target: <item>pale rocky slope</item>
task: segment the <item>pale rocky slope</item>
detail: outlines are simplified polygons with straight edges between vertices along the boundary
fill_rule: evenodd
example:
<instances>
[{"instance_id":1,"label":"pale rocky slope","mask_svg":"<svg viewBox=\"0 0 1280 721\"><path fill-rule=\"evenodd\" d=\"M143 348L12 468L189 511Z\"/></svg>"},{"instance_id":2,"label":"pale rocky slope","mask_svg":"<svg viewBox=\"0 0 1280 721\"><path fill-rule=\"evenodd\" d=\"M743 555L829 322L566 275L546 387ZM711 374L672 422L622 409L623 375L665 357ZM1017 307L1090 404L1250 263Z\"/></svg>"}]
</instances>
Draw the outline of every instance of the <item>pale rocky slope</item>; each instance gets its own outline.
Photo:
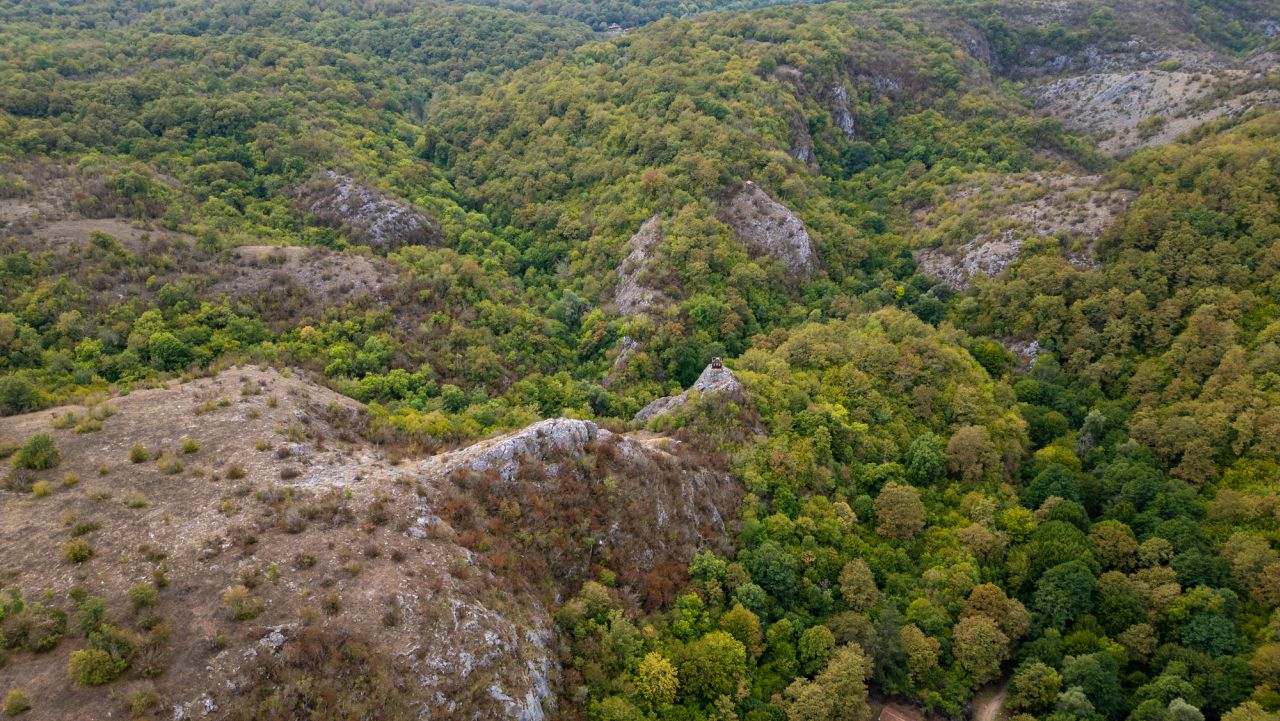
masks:
<instances>
[{"instance_id":1,"label":"pale rocky slope","mask_svg":"<svg viewBox=\"0 0 1280 721\"><path fill-rule=\"evenodd\" d=\"M685 568L695 547L725 542L725 521L739 501L738 484L675 441L640 440L607 431L588 421L555 419L436 457L398 462L361 436L367 421L362 405L293 374L262 368L232 368L215 376L132 393L93 405L103 428L82 434L53 420L71 412L85 418L88 407L68 407L0 419L0 441L20 442L41 431L54 436L63 460L53 471L8 472L0 547L7 585L75 615L67 593L76 586L107 601L111 622L126 628L141 622L124 595L129 586L163 575L167 582L152 613L168 627L167 641L157 643L158 675L141 676L141 660L113 686L91 689L70 685L65 671L71 652L86 645L74 632L45 654L13 653L0 672L0 686L27 691L42 719L106 718L122 714L120 688L152 692L171 718L222 718L231 713L265 661L275 657L290 663L322 634L363 644L385 663L384 675L413 718L504 718L531 721L554 717L559 667L555 629L546 604L589 573L593 563L627 564L638 574ZM573 569L555 590L532 586L504 571L496 559L467 547L469 529L450 521L449 503L541 497L562 515L581 485L605 488L607 477L612 497L599 520L598 547L587 556L550 550L546 563ZM226 589L242 584L263 606L260 616L234 622L221 601ZM79 566L62 559L61 548L75 537L89 542L94 557ZM147 459L131 463L130 448L139 443L149 451ZM40 498L27 489L43 479L53 491ZM184 454L183 440L194 439L199 449Z\"/></svg>"},{"instance_id":2,"label":"pale rocky slope","mask_svg":"<svg viewBox=\"0 0 1280 721\"><path fill-rule=\"evenodd\" d=\"M755 255L773 257L781 261L789 273L801 278L809 278L821 268L821 262L811 237L802 220L791 210L771 197L754 181L747 181L731 191L721 205L719 219L730 227L736 237Z\"/></svg>"},{"instance_id":3,"label":"pale rocky slope","mask_svg":"<svg viewBox=\"0 0 1280 721\"><path fill-rule=\"evenodd\" d=\"M915 257L922 273L942 281L955 290L965 289L976 275L997 277L1018 259L1022 245L1027 239L1061 234L1068 239L1068 258L1079 265L1093 263L1093 247L1099 237L1126 211L1135 194L1129 190L1104 188L1101 176L1084 176L1056 173L1032 173L1019 176L993 176L952 194L946 204L917 212L917 228L923 235L937 238L937 246L915 251Z\"/></svg>"},{"instance_id":4,"label":"pale rocky slope","mask_svg":"<svg viewBox=\"0 0 1280 721\"><path fill-rule=\"evenodd\" d=\"M318 174L293 192L299 206L321 223L342 230L356 243L368 245L375 249L384 250L402 246L434 243L440 240L440 230L437 223L412 205L350 177L332 170L328 170Z\"/></svg>"}]
</instances>

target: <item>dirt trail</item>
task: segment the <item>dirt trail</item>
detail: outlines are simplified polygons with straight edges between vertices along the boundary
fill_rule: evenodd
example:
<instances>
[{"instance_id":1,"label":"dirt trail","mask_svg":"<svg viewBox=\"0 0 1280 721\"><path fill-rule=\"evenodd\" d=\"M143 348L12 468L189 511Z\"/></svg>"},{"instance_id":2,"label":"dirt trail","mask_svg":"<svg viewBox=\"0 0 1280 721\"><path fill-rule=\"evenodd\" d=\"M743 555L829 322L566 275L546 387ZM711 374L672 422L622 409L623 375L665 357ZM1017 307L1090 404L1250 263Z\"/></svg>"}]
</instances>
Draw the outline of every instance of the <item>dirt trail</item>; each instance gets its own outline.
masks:
<instances>
[{"instance_id":1,"label":"dirt trail","mask_svg":"<svg viewBox=\"0 0 1280 721\"><path fill-rule=\"evenodd\" d=\"M974 710L973 721L995 721L1000 717L1007 691L1007 685L1003 683L996 686L989 686L979 691L974 700Z\"/></svg>"}]
</instances>

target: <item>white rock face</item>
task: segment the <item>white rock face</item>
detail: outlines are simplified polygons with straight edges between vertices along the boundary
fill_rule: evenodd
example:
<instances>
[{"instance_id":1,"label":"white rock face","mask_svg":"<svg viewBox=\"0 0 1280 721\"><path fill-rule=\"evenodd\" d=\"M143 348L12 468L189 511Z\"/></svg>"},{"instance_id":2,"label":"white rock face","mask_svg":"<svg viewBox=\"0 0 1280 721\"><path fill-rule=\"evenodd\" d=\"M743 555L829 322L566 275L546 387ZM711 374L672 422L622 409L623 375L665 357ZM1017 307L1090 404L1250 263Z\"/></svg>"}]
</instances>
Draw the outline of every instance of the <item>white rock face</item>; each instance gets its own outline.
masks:
<instances>
[{"instance_id":1,"label":"white rock face","mask_svg":"<svg viewBox=\"0 0 1280 721\"><path fill-rule=\"evenodd\" d=\"M716 368L709 365L690 388L680 394L656 399L639 411L634 418L635 421L644 422L682 407L686 404L693 392L705 395L709 394L724 396L739 402L745 398L745 389L728 368Z\"/></svg>"},{"instance_id":2,"label":"white rock face","mask_svg":"<svg viewBox=\"0 0 1280 721\"><path fill-rule=\"evenodd\" d=\"M436 242L440 239L440 228L429 218L412 206L347 176L330 170L315 176L294 193L304 210L326 225L344 230L357 242L379 249Z\"/></svg>"},{"instance_id":3,"label":"white rock face","mask_svg":"<svg viewBox=\"0 0 1280 721\"><path fill-rule=\"evenodd\" d=\"M1007 270L1019 258L1020 248L1026 238L1011 231L1004 231L997 239L990 239L982 235L956 249L953 256L933 251L917 251L915 256L921 272L926 275L940 280L956 291L967 288L972 278L978 275L995 277Z\"/></svg>"},{"instance_id":4,"label":"white rock face","mask_svg":"<svg viewBox=\"0 0 1280 721\"><path fill-rule=\"evenodd\" d=\"M721 206L720 219L733 230L736 237L754 254L774 257L782 261L789 273L805 278L810 277L819 270L821 264L809 232L803 223L790 209L774 200L759 186L750 180L733 192Z\"/></svg>"},{"instance_id":5,"label":"white rock face","mask_svg":"<svg viewBox=\"0 0 1280 721\"><path fill-rule=\"evenodd\" d=\"M615 293L615 302L620 316L629 317L645 314L651 307L666 300L661 291L646 286L644 274L651 264L657 247L663 240L660 215L655 215L644 223L628 242L630 252L617 269L619 280Z\"/></svg>"},{"instance_id":6,"label":"white rock face","mask_svg":"<svg viewBox=\"0 0 1280 721\"><path fill-rule=\"evenodd\" d=\"M846 89L843 85L834 85L830 91L830 109L835 126L849 139L854 139L856 135L856 127L850 109L850 98Z\"/></svg>"},{"instance_id":7,"label":"white rock face","mask_svg":"<svg viewBox=\"0 0 1280 721\"><path fill-rule=\"evenodd\" d=\"M513 480L522 460L543 460L555 454L581 455L588 444L597 439L600 430L596 424L590 421L562 418L554 418L541 421L515 432L477 443L460 450L434 457L424 464L424 473L446 473L462 469L478 473L494 470L506 481Z\"/></svg>"}]
</instances>

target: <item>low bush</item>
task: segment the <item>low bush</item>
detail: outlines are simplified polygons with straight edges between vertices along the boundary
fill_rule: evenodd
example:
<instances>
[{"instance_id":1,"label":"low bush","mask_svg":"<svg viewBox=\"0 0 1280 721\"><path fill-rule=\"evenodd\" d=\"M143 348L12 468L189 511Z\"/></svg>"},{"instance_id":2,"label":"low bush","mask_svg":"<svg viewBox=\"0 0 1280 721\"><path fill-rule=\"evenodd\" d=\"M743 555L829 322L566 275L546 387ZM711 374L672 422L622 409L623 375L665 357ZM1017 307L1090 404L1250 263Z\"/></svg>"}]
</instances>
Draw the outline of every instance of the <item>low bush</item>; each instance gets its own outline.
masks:
<instances>
[{"instance_id":1,"label":"low bush","mask_svg":"<svg viewBox=\"0 0 1280 721\"><path fill-rule=\"evenodd\" d=\"M158 467L162 473L169 475L174 475L180 473L184 470L184 466L178 458L168 453L164 453L157 461Z\"/></svg>"},{"instance_id":2,"label":"low bush","mask_svg":"<svg viewBox=\"0 0 1280 721\"><path fill-rule=\"evenodd\" d=\"M253 595L248 588L242 585L236 585L225 590L222 597L223 604L233 620L240 621L249 620L255 618L263 612L265 607L262 599Z\"/></svg>"},{"instance_id":3,"label":"low bush","mask_svg":"<svg viewBox=\"0 0 1280 721\"><path fill-rule=\"evenodd\" d=\"M4 709L5 714L12 717L21 715L32 708L29 697L23 692L14 688L7 693Z\"/></svg>"},{"instance_id":4,"label":"low bush","mask_svg":"<svg viewBox=\"0 0 1280 721\"><path fill-rule=\"evenodd\" d=\"M159 597L157 589L154 585L147 583L140 583L133 586L127 591L127 595L135 611L147 608L153 607L158 603Z\"/></svg>"},{"instance_id":5,"label":"low bush","mask_svg":"<svg viewBox=\"0 0 1280 721\"><path fill-rule=\"evenodd\" d=\"M61 460L60 453L53 438L47 434L42 433L33 436L17 450L13 458L12 464L15 469L45 470L57 467Z\"/></svg>"},{"instance_id":6,"label":"low bush","mask_svg":"<svg viewBox=\"0 0 1280 721\"><path fill-rule=\"evenodd\" d=\"M110 683L118 678L123 672L117 660L112 658L111 654L104 650L96 648L88 648L75 651L71 655L68 665L68 678L77 684L84 686L100 686Z\"/></svg>"},{"instance_id":7,"label":"low bush","mask_svg":"<svg viewBox=\"0 0 1280 721\"><path fill-rule=\"evenodd\" d=\"M64 559L71 563L78 565L87 561L93 556L93 551L91 546L85 541L81 539L77 539L67 542L63 545L62 552Z\"/></svg>"}]
</instances>

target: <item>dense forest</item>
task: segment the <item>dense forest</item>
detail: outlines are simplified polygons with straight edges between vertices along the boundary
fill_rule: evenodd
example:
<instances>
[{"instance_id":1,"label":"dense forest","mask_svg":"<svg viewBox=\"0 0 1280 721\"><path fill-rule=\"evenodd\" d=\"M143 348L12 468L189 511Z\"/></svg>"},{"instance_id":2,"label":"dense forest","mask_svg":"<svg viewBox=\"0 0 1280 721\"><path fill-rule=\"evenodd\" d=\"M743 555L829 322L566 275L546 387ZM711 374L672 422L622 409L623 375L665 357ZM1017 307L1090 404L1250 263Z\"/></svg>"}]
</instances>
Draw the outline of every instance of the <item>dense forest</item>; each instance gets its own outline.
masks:
<instances>
[{"instance_id":1,"label":"dense forest","mask_svg":"<svg viewBox=\"0 0 1280 721\"><path fill-rule=\"evenodd\" d=\"M555 718L624 721L644 719L866 720L886 698L958 720L998 688L1006 719L1177 721L1280 719L1280 38L1280 10L1270 3L1227 0L893 1L818 3L522 0L403 2L55 1L0 4L0 437L11 495L31 494L24 474L52 469L46 440L9 436L5 419L250 363L297 369L368 409L361 435L400 458L436 454L552 417L589 419L614 432L673 438L733 478L741 493L725 546L692 548L687 564L644 575L594 555L585 582L523 577L509 556L593 546L589 521L557 518L528 497L484 497L449 517L476 563L532 593L552 611L558 637ZM1113 83L1177 83L1202 93L1124 127L1079 128L1047 111L1049 91L1101 75ZM762 227L800 227L814 255L803 273L784 252L751 246L742 197L767 210ZM740 399L695 393L673 412L633 421L645 405L693 385L716 357L746 389ZM921 258L963 259L975 239L1017 241L1003 266L946 283ZM6 661L29 652L31 615L18 594L0 612ZM337 704L287 714L265 703L234 718L348 718ZM319 258L338 270L335 282L288 273ZM103 654L113 627L98 620L80 635ZM1126 132L1133 152L1107 153L1102 145ZM635 308L622 302L626 282L646 294ZM371 670L359 683L391 689Z\"/></svg>"}]
</instances>

